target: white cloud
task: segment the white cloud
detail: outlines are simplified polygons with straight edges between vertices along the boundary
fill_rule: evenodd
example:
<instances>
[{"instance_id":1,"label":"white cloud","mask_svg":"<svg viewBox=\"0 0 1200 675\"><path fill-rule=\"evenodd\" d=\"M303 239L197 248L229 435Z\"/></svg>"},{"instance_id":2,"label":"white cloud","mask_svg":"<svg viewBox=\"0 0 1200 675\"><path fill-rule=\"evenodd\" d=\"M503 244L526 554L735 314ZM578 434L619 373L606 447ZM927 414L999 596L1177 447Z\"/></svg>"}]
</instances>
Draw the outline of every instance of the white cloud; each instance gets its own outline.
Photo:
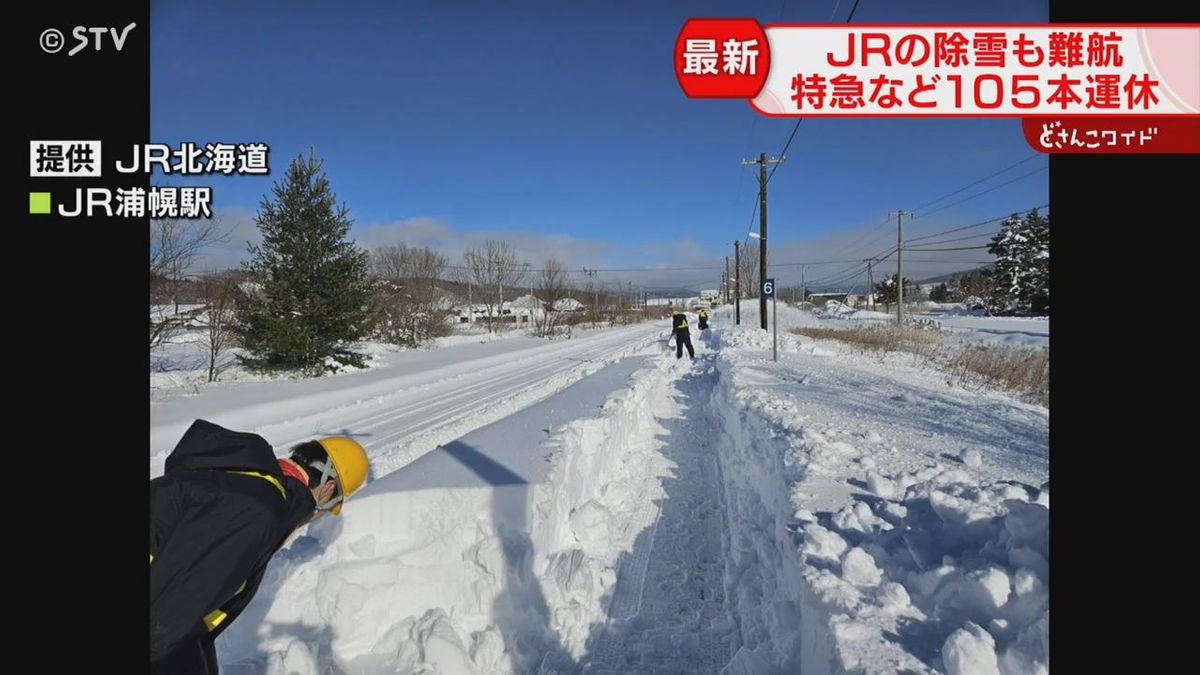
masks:
<instances>
[{"instance_id":1,"label":"white cloud","mask_svg":"<svg viewBox=\"0 0 1200 675\"><path fill-rule=\"evenodd\" d=\"M447 255L452 265L461 263L464 252L491 239L506 241L536 270L551 256L562 262L578 287L586 283L583 267L605 269L594 278L608 288L691 289L718 288L727 254L733 264L732 244L703 245L690 235L631 246L622 242L519 230L480 229L464 230L438 218L414 217L387 223L354 227L350 235L362 249L402 243L412 246L427 246ZM896 243L895 221L885 223L882 214L876 223L850 231L825 235L811 240L777 243L768 250L771 266L788 263L822 261L805 267L806 281L823 280L846 283L865 283L865 257L890 252ZM230 231L228 240L207 250L194 267L195 272L234 268L247 256L247 244L261 241L251 209L231 207L218 210L223 230ZM920 279L974 267L973 261L990 260L985 250L967 251L906 253L905 277ZM963 225L948 216L905 225L906 239ZM770 273L782 287L800 283L800 266L772 267ZM895 255L874 266L876 280L895 271ZM999 223L945 236L949 238L990 233L997 229ZM980 238L929 247L984 246L989 238ZM918 261L967 261L956 265ZM757 248L758 240L748 239L746 245ZM863 274L854 273L861 266Z\"/></svg>"},{"instance_id":2,"label":"white cloud","mask_svg":"<svg viewBox=\"0 0 1200 675\"><path fill-rule=\"evenodd\" d=\"M254 222L255 212L247 208L235 206L215 209L214 216L219 220L218 229L226 235L225 239L214 244L203 251L197 258L191 269L192 273L201 273L225 270L238 267L241 261L247 257L247 247L249 243L257 243L261 241L261 236Z\"/></svg>"}]
</instances>

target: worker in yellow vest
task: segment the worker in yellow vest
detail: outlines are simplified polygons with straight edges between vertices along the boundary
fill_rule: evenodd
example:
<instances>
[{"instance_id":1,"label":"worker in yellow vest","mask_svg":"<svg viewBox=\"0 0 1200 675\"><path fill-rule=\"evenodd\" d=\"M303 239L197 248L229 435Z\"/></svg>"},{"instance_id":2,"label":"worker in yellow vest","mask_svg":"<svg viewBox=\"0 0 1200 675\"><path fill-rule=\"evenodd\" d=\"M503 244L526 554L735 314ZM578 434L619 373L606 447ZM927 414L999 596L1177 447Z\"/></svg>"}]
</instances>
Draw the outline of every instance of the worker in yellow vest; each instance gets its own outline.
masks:
<instances>
[{"instance_id":1,"label":"worker in yellow vest","mask_svg":"<svg viewBox=\"0 0 1200 675\"><path fill-rule=\"evenodd\" d=\"M690 338L690 333L687 320L685 315L681 309L675 309L672 318L672 328L675 338L677 355L677 359L682 357L683 348L686 346L690 358L694 359L694 350Z\"/></svg>"},{"instance_id":2,"label":"worker in yellow vest","mask_svg":"<svg viewBox=\"0 0 1200 675\"><path fill-rule=\"evenodd\" d=\"M257 592L269 561L296 529L328 513L339 516L344 500L356 492L366 481L369 466L366 453L359 443L345 437L324 438L296 445L288 458L278 459L266 440L256 434L232 431L201 419L194 422L166 460L164 476L150 480L150 672L177 675L219 673L214 640L237 618Z\"/></svg>"}]
</instances>

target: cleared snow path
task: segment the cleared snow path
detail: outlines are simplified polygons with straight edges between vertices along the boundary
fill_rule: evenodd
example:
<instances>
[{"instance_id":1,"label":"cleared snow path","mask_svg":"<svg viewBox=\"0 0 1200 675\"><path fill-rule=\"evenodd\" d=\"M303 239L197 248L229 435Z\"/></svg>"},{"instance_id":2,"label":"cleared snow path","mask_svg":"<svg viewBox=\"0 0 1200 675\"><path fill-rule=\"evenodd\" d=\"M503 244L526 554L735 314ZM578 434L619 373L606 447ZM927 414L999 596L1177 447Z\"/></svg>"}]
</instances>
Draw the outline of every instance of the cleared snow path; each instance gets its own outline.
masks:
<instances>
[{"instance_id":1,"label":"cleared snow path","mask_svg":"<svg viewBox=\"0 0 1200 675\"><path fill-rule=\"evenodd\" d=\"M621 561L607 624L593 640L585 673L643 673L716 674L728 663L732 655L733 623L726 610L723 583L725 571L725 532L719 462L715 445L720 437L706 406L716 378L710 357L698 359L692 369L672 384L670 396L678 415L660 421L667 431L661 453L675 465L672 475L662 482L666 493L657 522L638 537L632 552Z\"/></svg>"}]
</instances>

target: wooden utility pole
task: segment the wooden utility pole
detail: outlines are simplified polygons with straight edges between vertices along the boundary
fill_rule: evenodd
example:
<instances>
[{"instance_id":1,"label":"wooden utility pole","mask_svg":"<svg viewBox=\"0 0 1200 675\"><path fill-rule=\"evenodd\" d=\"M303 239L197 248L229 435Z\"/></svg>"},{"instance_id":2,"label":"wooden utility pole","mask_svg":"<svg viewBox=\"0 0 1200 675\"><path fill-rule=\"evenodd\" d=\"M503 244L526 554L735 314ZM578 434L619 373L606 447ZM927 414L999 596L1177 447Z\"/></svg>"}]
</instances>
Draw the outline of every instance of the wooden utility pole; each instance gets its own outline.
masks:
<instances>
[{"instance_id":1,"label":"wooden utility pole","mask_svg":"<svg viewBox=\"0 0 1200 675\"><path fill-rule=\"evenodd\" d=\"M729 274L729 263L728 256L725 256L725 273L724 284L725 302L727 305L730 301L730 292L729 283L730 279Z\"/></svg>"},{"instance_id":2,"label":"wooden utility pole","mask_svg":"<svg viewBox=\"0 0 1200 675\"><path fill-rule=\"evenodd\" d=\"M897 303L897 317L898 326L903 326L904 286L902 267L902 221L903 211L897 211L897 223L898 227L897 234Z\"/></svg>"},{"instance_id":3,"label":"wooden utility pole","mask_svg":"<svg viewBox=\"0 0 1200 675\"><path fill-rule=\"evenodd\" d=\"M589 277L589 282L593 287L593 297L592 318L593 328L596 324L599 310L598 301L598 286L596 285L595 278L597 271L596 269L590 269L585 267L583 270L584 274Z\"/></svg>"},{"instance_id":4,"label":"wooden utility pole","mask_svg":"<svg viewBox=\"0 0 1200 675\"><path fill-rule=\"evenodd\" d=\"M874 311L874 291L872 267L873 263L873 259L867 259L865 262L867 263L868 279L868 286L867 290L868 306L870 310Z\"/></svg>"},{"instance_id":5,"label":"wooden utility pole","mask_svg":"<svg viewBox=\"0 0 1200 675\"><path fill-rule=\"evenodd\" d=\"M734 291L735 313L735 325L740 325L740 241L734 241L735 254L734 277Z\"/></svg>"},{"instance_id":6,"label":"wooden utility pole","mask_svg":"<svg viewBox=\"0 0 1200 675\"><path fill-rule=\"evenodd\" d=\"M759 181L760 185L759 202L760 231L757 236L760 246L759 277L760 286L767 278L767 191L768 173L767 168L769 164L778 164L787 158L773 159L768 160L766 153L760 153L758 160L744 160L742 165L759 164ZM759 290L760 327L767 331L767 303L765 295Z\"/></svg>"}]
</instances>

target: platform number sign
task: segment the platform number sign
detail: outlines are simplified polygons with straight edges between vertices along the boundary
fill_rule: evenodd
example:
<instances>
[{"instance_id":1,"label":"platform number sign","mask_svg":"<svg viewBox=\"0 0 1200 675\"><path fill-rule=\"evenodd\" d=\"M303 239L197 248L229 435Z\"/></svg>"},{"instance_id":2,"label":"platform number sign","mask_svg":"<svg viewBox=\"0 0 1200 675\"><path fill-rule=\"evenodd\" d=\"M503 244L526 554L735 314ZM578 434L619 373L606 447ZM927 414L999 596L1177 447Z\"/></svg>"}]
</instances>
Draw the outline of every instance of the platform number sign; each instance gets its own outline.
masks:
<instances>
[{"instance_id":1,"label":"platform number sign","mask_svg":"<svg viewBox=\"0 0 1200 675\"><path fill-rule=\"evenodd\" d=\"M765 298L773 298L775 294L775 280L773 279L766 279L762 286L762 292Z\"/></svg>"}]
</instances>

